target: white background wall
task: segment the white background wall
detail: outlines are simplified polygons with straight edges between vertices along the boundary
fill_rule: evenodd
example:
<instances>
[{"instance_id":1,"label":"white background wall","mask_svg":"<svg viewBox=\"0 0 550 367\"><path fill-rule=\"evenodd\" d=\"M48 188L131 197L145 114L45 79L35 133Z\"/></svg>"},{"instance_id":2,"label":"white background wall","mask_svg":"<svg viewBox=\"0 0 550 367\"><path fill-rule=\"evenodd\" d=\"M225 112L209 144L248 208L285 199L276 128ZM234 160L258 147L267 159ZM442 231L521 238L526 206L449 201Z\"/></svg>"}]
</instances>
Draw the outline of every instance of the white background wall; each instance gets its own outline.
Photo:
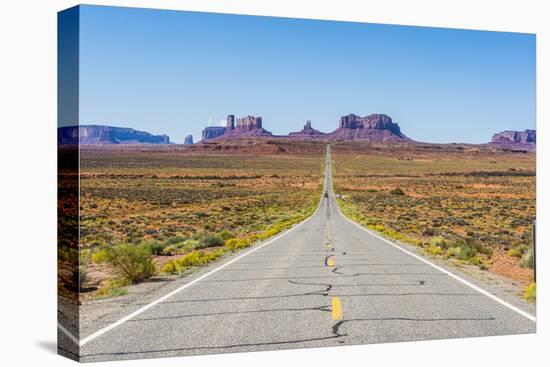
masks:
<instances>
[{"instance_id":1,"label":"white background wall","mask_svg":"<svg viewBox=\"0 0 550 367\"><path fill-rule=\"evenodd\" d=\"M6 366L24 365L37 366L63 366L74 363L55 355L56 326L56 12L79 2L59 0L14 0L1 2L0 21L0 186L0 364ZM545 245L550 237L550 215L543 209L549 207L549 163L548 128L544 123L544 110L549 111L550 28L544 1L443 0L328 1L288 0L166 0L162 1L144 0L94 1L89 4L117 5L325 19L349 20L384 23L510 31L537 33L537 59L538 211L538 261L539 265L538 292L538 335L532 335L483 338L270 352L119 362L110 364L118 366L218 366L274 366L285 365L410 366L420 364L424 366L529 366L542 365L543 355L548 362L549 331L548 282L550 272L545 267L550 261Z\"/></svg>"}]
</instances>

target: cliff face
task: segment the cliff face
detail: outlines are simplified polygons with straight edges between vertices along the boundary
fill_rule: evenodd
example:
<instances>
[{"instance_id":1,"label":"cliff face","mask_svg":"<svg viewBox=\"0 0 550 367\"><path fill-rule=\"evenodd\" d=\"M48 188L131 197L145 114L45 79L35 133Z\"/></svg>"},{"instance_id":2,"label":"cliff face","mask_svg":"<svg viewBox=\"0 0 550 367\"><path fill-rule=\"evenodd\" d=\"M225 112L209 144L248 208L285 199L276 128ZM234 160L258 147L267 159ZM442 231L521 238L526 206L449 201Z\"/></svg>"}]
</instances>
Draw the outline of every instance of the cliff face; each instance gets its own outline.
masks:
<instances>
[{"instance_id":1,"label":"cliff face","mask_svg":"<svg viewBox=\"0 0 550 367\"><path fill-rule=\"evenodd\" d=\"M241 132L245 132L254 130L258 129L262 129L262 118L248 115L248 116L242 118L238 118L237 120L237 124L236 129L237 130Z\"/></svg>"},{"instance_id":2,"label":"cliff face","mask_svg":"<svg viewBox=\"0 0 550 367\"><path fill-rule=\"evenodd\" d=\"M389 116L382 114L374 114L363 117L358 116L354 114L349 114L340 118L339 123L339 128L328 134L329 139L339 141L357 140L374 141L410 141L410 139L400 132L400 128L396 122L395 124Z\"/></svg>"},{"instance_id":3,"label":"cliff face","mask_svg":"<svg viewBox=\"0 0 550 367\"><path fill-rule=\"evenodd\" d=\"M222 126L210 126L205 128L204 128L202 132L202 140L204 141L214 139L219 137L225 134L226 130L226 128Z\"/></svg>"},{"instance_id":4,"label":"cliff face","mask_svg":"<svg viewBox=\"0 0 550 367\"><path fill-rule=\"evenodd\" d=\"M235 125L235 115L228 115L226 125L226 127L220 127L216 126L212 127L206 127L203 131L203 141L205 141L219 138L222 139L232 139L244 137L262 137L272 136L272 133L262 128L262 117L248 116L242 118L238 118Z\"/></svg>"},{"instance_id":5,"label":"cliff face","mask_svg":"<svg viewBox=\"0 0 550 367\"><path fill-rule=\"evenodd\" d=\"M326 138L326 134L320 131L313 128L312 129L311 121L307 120L302 130L295 132L293 132L289 133L289 138L307 139L322 139Z\"/></svg>"},{"instance_id":6,"label":"cliff face","mask_svg":"<svg viewBox=\"0 0 550 367\"><path fill-rule=\"evenodd\" d=\"M492 144L507 145L536 145L536 130L526 130L524 131L505 131L498 133L494 134L491 141Z\"/></svg>"},{"instance_id":7,"label":"cliff face","mask_svg":"<svg viewBox=\"0 0 550 367\"><path fill-rule=\"evenodd\" d=\"M100 125L82 125L78 126L62 127L58 129L58 143L63 144L74 145L78 143L83 145L92 144L169 144L170 142L168 135L153 135L147 132L140 131L129 128L124 128Z\"/></svg>"}]
</instances>

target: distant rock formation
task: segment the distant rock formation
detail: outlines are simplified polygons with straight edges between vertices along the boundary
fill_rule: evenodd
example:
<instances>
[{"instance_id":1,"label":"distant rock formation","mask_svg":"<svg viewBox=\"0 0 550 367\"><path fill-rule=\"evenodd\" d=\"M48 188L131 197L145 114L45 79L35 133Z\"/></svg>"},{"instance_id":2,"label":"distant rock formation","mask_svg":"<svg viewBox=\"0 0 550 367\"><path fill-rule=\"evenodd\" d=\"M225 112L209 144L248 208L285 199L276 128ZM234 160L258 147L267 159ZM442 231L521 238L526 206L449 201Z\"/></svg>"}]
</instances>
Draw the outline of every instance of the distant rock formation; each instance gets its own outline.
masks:
<instances>
[{"instance_id":1,"label":"distant rock formation","mask_svg":"<svg viewBox=\"0 0 550 367\"><path fill-rule=\"evenodd\" d=\"M166 135L153 135L147 132L135 130L130 128L124 128L100 125L82 125L78 126L59 127L58 131L58 143L62 145L75 145L78 143L83 145L94 144L169 144L171 139Z\"/></svg>"},{"instance_id":2,"label":"distant rock formation","mask_svg":"<svg viewBox=\"0 0 550 367\"><path fill-rule=\"evenodd\" d=\"M227 116L226 131L230 131L234 129L235 127L235 116L231 114Z\"/></svg>"},{"instance_id":3,"label":"distant rock formation","mask_svg":"<svg viewBox=\"0 0 550 367\"><path fill-rule=\"evenodd\" d=\"M391 118L384 114L373 114L363 117L353 114L340 117L339 128L327 135L330 140L343 141L359 140L372 141L412 141L407 137L401 133L399 125L393 122Z\"/></svg>"},{"instance_id":4,"label":"distant rock formation","mask_svg":"<svg viewBox=\"0 0 550 367\"><path fill-rule=\"evenodd\" d=\"M528 147L536 145L536 130L527 130L523 131L505 131L498 133L494 134L491 140L490 144L502 146L519 147L524 146Z\"/></svg>"},{"instance_id":5,"label":"distant rock formation","mask_svg":"<svg viewBox=\"0 0 550 367\"><path fill-rule=\"evenodd\" d=\"M248 115L242 118L238 118L235 125L235 115L228 115L226 125L226 127L215 126L213 127L206 127L203 131L203 141L206 141L214 139L237 139L243 137L265 137L272 136L272 133L262 128L262 118Z\"/></svg>"},{"instance_id":6,"label":"distant rock formation","mask_svg":"<svg viewBox=\"0 0 550 367\"><path fill-rule=\"evenodd\" d=\"M192 145L193 143L193 137L192 135L188 135L185 137L184 144L185 145Z\"/></svg>"},{"instance_id":7,"label":"distant rock formation","mask_svg":"<svg viewBox=\"0 0 550 367\"><path fill-rule=\"evenodd\" d=\"M360 140L371 141L413 141L400 132L399 124L393 122L389 116L382 114L373 114L368 116L362 117L352 114L340 117L339 127L332 132L327 134L312 128L311 121L307 121L304 127L301 131L293 132L286 136L273 136L272 133L264 129L262 125L262 118L249 115L235 120L235 115L228 115L225 127L221 126L208 127L203 130L203 141L215 139L236 139L246 137L269 137L313 140L344 141Z\"/></svg>"},{"instance_id":8,"label":"distant rock formation","mask_svg":"<svg viewBox=\"0 0 550 367\"><path fill-rule=\"evenodd\" d=\"M267 137L272 136L272 133L266 130L262 126L262 117L257 117L249 115L238 119L236 125L234 129L230 131L226 131L226 134L222 137L223 139L228 138L253 137Z\"/></svg>"},{"instance_id":9,"label":"distant rock formation","mask_svg":"<svg viewBox=\"0 0 550 367\"><path fill-rule=\"evenodd\" d=\"M262 118L248 115L242 118L237 119L236 131L237 129L241 132L245 132L260 129L262 129Z\"/></svg>"},{"instance_id":10,"label":"distant rock formation","mask_svg":"<svg viewBox=\"0 0 550 367\"><path fill-rule=\"evenodd\" d=\"M320 131L312 128L311 121L307 120L305 125L304 125L303 129L297 132L293 132L289 133L288 137L290 138L305 139L325 139L327 134Z\"/></svg>"},{"instance_id":11,"label":"distant rock formation","mask_svg":"<svg viewBox=\"0 0 550 367\"><path fill-rule=\"evenodd\" d=\"M225 134L226 131L226 127L220 126L211 126L204 128L202 132L202 140L205 141L217 138Z\"/></svg>"}]
</instances>

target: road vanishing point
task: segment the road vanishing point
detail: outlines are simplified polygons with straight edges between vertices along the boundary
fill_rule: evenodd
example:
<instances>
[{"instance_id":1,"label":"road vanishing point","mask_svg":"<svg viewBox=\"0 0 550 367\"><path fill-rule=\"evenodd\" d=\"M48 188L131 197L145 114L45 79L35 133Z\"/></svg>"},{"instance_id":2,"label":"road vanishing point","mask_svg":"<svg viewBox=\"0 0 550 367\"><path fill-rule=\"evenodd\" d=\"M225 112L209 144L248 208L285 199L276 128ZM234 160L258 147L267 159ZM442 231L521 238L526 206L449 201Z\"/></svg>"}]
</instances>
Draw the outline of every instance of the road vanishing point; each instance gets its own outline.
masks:
<instances>
[{"instance_id":1,"label":"road vanishing point","mask_svg":"<svg viewBox=\"0 0 550 367\"><path fill-rule=\"evenodd\" d=\"M103 319L95 331L79 340L81 362L94 361L316 347L529 333L536 331L535 317L440 266L366 230L343 216L338 207L332 188L330 147L327 147L323 194L316 212L308 219L274 238L175 281L170 290L130 305L117 318Z\"/></svg>"}]
</instances>

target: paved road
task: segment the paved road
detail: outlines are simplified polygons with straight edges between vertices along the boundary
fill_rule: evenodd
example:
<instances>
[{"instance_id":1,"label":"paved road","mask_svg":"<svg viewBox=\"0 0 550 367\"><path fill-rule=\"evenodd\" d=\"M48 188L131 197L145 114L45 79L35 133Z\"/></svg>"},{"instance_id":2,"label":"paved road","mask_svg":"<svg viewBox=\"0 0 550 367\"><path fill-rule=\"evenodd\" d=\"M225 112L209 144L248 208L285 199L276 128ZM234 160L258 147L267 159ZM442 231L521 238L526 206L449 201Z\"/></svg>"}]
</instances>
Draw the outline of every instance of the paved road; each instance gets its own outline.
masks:
<instances>
[{"instance_id":1,"label":"paved road","mask_svg":"<svg viewBox=\"0 0 550 367\"><path fill-rule=\"evenodd\" d=\"M82 361L141 358L327 346L525 333L535 332L535 322L424 262L368 233L343 217L332 194L330 160L327 152L328 167L325 177L325 187L330 197L323 198L317 211L310 219L293 230L231 263L102 334L87 339L81 349ZM203 275L213 270L211 266Z\"/></svg>"}]
</instances>

